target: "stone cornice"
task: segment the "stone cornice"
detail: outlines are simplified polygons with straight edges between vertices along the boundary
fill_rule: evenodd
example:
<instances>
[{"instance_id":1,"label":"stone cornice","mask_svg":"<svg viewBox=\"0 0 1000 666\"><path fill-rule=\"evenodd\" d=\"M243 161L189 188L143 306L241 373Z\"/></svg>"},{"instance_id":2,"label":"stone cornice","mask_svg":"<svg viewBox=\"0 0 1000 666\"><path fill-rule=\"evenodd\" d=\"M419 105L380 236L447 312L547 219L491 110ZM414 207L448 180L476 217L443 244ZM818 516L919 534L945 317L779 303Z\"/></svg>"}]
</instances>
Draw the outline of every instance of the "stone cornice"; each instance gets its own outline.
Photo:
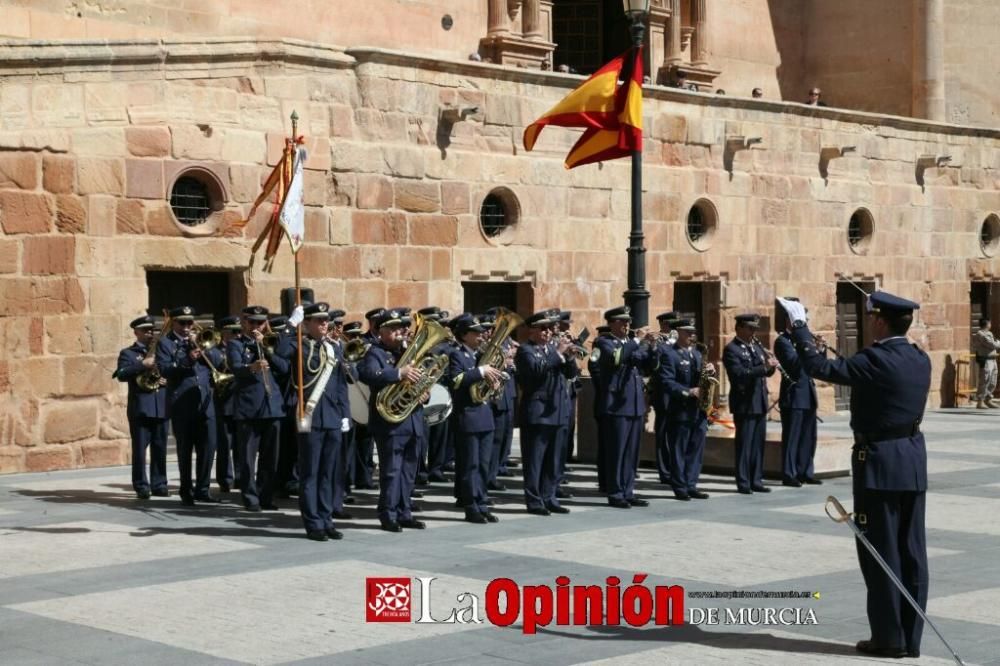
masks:
<instances>
[{"instance_id":1,"label":"stone cornice","mask_svg":"<svg viewBox=\"0 0 1000 666\"><path fill-rule=\"evenodd\" d=\"M369 63L423 69L504 81L542 85L569 90L579 85L584 77L556 72L506 67L482 62L454 60L387 49L364 47L347 48L294 39L267 40L234 37L203 39L49 41L0 40L0 75L31 75L49 73L44 70L94 71L135 66L166 70L199 66L210 68L214 65L284 63L320 69L351 69ZM830 119L854 124L889 127L901 130L1000 139L1000 129L956 125L913 118L826 107L817 107L791 102L722 96L651 85L644 86L645 98L676 103L763 111L795 117Z\"/></svg>"}]
</instances>

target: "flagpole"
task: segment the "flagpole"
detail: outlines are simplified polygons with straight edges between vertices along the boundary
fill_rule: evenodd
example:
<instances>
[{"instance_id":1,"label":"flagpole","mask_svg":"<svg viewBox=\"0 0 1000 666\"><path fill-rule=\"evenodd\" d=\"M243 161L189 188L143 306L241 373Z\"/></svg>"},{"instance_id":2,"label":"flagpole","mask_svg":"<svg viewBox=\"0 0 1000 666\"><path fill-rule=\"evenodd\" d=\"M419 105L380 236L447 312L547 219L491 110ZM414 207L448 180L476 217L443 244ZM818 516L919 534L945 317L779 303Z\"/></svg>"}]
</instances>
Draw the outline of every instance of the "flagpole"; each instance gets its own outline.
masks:
<instances>
[{"instance_id":1,"label":"flagpole","mask_svg":"<svg viewBox=\"0 0 1000 666\"><path fill-rule=\"evenodd\" d=\"M298 392L297 409L297 423L301 422L304 416L303 357L303 342L302 329L303 321L296 327L297 335L297 388ZM300 264L298 252L294 252L294 281L296 301L296 307L301 307ZM297 112L293 110L290 117L292 126L292 133L291 150L296 151L296 142L297 126L299 118Z\"/></svg>"},{"instance_id":2,"label":"flagpole","mask_svg":"<svg viewBox=\"0 0 1000 666\"><path fill-rule=\"evenodd\" d=\"M629 238L630 242L627 252L627 289L624 293L624 300L630 309L634 329L642 328L648 324L648 302L651 294L646 288L645 254L642 211L642 150L632 150L631 195L631 230ZM632 14L631 28L633 48L633 58L642 57L639 49L643 46L645 29L645 13Z\"/></svg>"}]
</instances>

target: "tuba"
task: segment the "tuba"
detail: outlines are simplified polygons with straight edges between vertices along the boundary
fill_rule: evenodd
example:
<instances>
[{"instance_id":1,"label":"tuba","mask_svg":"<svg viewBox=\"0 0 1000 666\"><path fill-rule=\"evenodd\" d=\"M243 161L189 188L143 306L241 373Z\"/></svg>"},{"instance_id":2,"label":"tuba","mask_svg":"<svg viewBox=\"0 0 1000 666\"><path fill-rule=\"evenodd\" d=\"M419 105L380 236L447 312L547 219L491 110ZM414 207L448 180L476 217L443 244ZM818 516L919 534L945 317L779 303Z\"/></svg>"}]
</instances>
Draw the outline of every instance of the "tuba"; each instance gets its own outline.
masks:
<instances>
[{"instance_id":1,"label":"tuba","mask_svg":"<svg viewBox=\"0 0 1000 666\"><path fill-rule=\"evenodd\" d=\"M493 387L489 381L484 379L474 384L469 391L473 402L481 404L498 397L503 390L505 382L509 380L509 375L505 372L506 356L503 344L524 321L517 314L501 307L497 313L493 332L489 340L481 351L479 364L492 366L503 373L503 381Z\"/></svg>"},{"instance_id":2,"label":"tuba","mask_svg":"<svg viewBox=\"0 0 1000 666\"><path fill-rule=\"evenodd\" d=\"M433 356L430 352L433 348L450 337L450 332L438 323L427 319L418 314L414 317L416 329L411 342L395 366L401 367L411 363L421 371L421 378L416 382L411 382L404 379L381 390L376 399L376 408L381 417L389 423L400 423L408 417L443 375L448 365L448 357L442 354Z\"/></svg>"}]
</instances>

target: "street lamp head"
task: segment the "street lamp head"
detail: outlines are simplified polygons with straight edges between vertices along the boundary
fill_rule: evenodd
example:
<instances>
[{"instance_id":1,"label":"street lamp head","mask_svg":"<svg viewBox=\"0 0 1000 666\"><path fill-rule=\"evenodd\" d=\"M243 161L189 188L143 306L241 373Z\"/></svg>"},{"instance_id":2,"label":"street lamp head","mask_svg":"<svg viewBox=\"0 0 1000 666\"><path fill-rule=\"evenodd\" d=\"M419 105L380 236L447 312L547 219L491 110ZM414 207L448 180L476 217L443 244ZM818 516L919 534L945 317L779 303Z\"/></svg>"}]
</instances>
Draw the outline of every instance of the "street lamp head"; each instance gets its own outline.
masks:
<instances>
[{"instance_id":1,"label":"street lamp head","mask_svg":"<svg viewBox=\"0 0 1000 666\"><path fill-rule=\"evenodd\" d=\"M643 18L649 12L650 0L623 0L624 10L626 15L634 20Z\"/></svg>"}]
</instances>

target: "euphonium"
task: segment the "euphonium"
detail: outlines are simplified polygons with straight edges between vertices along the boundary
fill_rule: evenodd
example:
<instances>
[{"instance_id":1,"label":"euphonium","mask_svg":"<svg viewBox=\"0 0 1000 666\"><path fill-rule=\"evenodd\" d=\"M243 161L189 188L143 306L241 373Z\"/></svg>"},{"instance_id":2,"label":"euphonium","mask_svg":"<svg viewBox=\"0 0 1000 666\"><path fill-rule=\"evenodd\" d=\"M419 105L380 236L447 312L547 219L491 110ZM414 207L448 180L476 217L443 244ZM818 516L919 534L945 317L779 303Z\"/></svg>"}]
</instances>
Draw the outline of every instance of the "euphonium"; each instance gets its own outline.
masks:
<instances>
[{"instance_id":1,"label":"euphonium","mask_svg":"<svg viewBox=\"0 0 1000 666\"><path fill-rule=\"evenodd\" d=\"M714 406L714 400L716 391L719 385L718 379L706 370L707 364L703 358L703 368L699 378L699 406L702 411L707 414L711 413Z\"/></svg>"},{"instance_id":2,"label":"euphonium","mask_svg":"<svg viewBox=\"0 0 1000 666\"><path fill-rule=\"evenodd\" d=\"M389 423L399 423L406 419L430 391L447 369L448 359L446 355L430 355L431 349L450 337L450 332L435 321L427 320L419 314L415 315L416 328L413 339L397 362L396 368L411 364L420 370L422 376L416 383L404 379L381 390L376 399L376 408L381 417Z\"/></svg>"},{"instance_id":3,"label":"euphonium","mask_svg":"<svg viewBox=\"0 0 1000 666\"><path fill-rule=\"evenodd\" d=\"M151 392L155 392L161 388L161 375L158 368L154 364L154 367L141 373L136 379L137 386L144 391ZM171 318L165 314L163 324L159 333L154 339L150 346L144 359L155 358L158 343L160 338L170 330L171 322Z\"/></svg>"},{"instance_id":4,"label":"euphonium","mask_svg":"<svg viewBox=\"0 0 1000 666\"><path fill-rule=\"evenodd\" d=\"M476 382L470 389L470 394L473 401L477 403L484 403L499 396L510 376L505 372L506 360L506 355L503 344L524 321L520 316L504 308L499 308L491 337L480 351L479 366L490 365L505 375L503 381L495 386L485 379Z\"/></svg>"}]
</instances>

